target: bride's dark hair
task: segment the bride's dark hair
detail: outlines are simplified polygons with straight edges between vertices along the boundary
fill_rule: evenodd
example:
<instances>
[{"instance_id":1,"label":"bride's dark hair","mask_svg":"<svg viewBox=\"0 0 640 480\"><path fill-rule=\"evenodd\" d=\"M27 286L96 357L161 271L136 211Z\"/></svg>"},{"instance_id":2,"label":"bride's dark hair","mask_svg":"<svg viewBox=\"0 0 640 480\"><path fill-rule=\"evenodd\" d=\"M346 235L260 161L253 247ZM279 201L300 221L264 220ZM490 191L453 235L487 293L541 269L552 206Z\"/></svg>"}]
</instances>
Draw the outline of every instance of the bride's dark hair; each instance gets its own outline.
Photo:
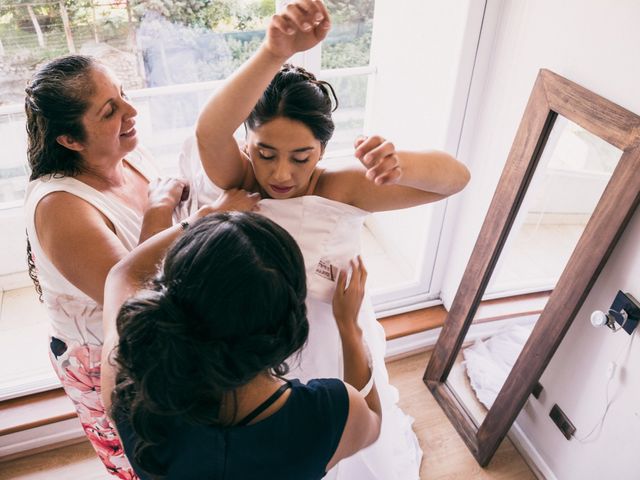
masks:
<instances>
[{"instance_id":1,"label":"bride's dark hair","mask_svg":"<svg viewBox=\"0 0 640 480\"><path fill-rule=\"evenodd\" d=\"M264 92L245 122L245 127L252 130L278 117L282 117L301 122L307 126L324 148L333 135L335 127L332 117L332 112L338 107L338 101L334 89L328 82L319 80L310 72L301 67L290 64L284 64Z\"/></svg>"},{"instance_id":2,"label":"bride's dark hair","mask_svg":"<svg viewBox=\"0 0 640 480\"><path fill-rule=\"evenodd\" d=\"M222 396L245 384L262 372L270 371L283 376L288 370L285 360L303 347L308 335L305 301L306 293L304 262L297 244L286 231L261 215L235 212L212 215L195 222L170 249L153 287L125 303L118 316L117 326L120 339L115 357L118 372L113 397L112 413L116 420L126 418L138 437L134 458L140 467L151 474L163 476L167 469L156 449L181 425L221 425L219 414Z\"/></svg>"}]
</instances>

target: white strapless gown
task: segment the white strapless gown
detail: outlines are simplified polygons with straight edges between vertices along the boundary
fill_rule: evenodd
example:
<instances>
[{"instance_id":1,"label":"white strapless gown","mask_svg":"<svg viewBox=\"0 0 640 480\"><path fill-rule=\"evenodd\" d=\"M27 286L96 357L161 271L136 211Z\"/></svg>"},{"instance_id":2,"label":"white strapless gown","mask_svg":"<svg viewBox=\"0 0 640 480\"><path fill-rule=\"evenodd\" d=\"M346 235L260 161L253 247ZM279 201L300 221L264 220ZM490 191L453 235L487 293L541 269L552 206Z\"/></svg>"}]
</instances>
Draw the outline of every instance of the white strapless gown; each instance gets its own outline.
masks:
<instances>
[{"instance_id":1,"label":"white strapless gown","mask_svg":"<svg viewBox=\"0 0 640 480\"><path fill-rule=\"evenodd\" d=\"M304 256L308 289L307 306L310 329L308 342L299 355L288 362L291 367L290 377L306 382L314 378L343 378L343 362L341 344L331 305L337 269L347 267L350 260L360 253L360 242L364 219L370 213L358 208L321 197L312 195L284 200L263 199L259 204L261 213L286 229L297 242ZM371 302L365 296L358 320L371 353L376 385L381 401L383 412L382 432L377 442L340 463L324 477L333 480L418 480L422 452L411 426L413 419L398 408L398 390L390 384L384 361L386 342L384 330L375 317ZM199 167L192 162L186 164L183 156L181 163L182 174L190 180L192 190L190 211L217 198L221 190L213 184Z\"/></svg>"}]
</instances>

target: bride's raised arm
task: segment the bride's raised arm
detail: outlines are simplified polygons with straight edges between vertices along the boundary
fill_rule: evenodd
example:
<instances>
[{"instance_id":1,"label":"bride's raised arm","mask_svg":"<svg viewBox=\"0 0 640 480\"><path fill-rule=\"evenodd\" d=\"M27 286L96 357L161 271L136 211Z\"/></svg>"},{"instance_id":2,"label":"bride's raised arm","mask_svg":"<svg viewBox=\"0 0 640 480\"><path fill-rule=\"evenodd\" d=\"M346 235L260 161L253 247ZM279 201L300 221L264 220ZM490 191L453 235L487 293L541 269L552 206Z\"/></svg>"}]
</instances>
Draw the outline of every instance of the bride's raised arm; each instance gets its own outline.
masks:
<instances>
[{"instance_id":1,"label":"bride's raised arm","mask_svg":"<svg viewBox=\"0 0 640 480\"><path fill-rule=\"evenodd\" d=\"M204 171L215 184L224 189L239 188L253 189L254 184L253 172L247 156L242 152L233 136L234 132L246 119L275 75L286 60L297 52L308 50L324 39L330 27L329 16L321 0L299 0L290 4L281 12L273 16L267 29L266 38L256 53L236 71L208 101L200 114L196 127L196 139Z\"/></svg>"}]
</instances>

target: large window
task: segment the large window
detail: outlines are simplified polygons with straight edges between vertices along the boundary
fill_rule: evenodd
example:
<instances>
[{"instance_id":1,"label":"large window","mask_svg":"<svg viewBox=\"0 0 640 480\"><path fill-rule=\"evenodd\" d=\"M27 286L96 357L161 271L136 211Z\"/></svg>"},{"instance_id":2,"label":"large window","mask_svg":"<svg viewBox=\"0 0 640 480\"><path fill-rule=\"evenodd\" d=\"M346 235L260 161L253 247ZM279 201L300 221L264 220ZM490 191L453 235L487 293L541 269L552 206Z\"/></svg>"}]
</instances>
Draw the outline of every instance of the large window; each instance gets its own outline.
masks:
<instances>
[{"instance_id":1,"label":"large window","mask_svg":"<svg viewBox=\"0 0 640 480\"><path fill-rule=\"evenodd\" d=\"M278 6L274 0L205 0L197 2L175 2L167 0L7 0L0 5L0 138L4 152L0 159L0 225L4 232L0 239L0 288L3 292L0 322L0 399L54 386L56 382L46 355L46 317L33 292L26 274L24 224L22 217L22 203L27 182L25 117L23 103L25 84L37 68L47 60L72 52L93 55L114 70L139 112L137 124L142 143L150 150L165 174L175 173L180 146L192 132L200 106L221 82L257 49L264 36L265 26ZM369 64L374 0L358 2L326 0L333 22L332 31L321 47L296 60L334 85L341 105L335 114L336 132L327 152L327 161L344 161L351 158L352 140L363 131L368 86L375 71ZM375 245L374 237L368 236L370 245Z\"/></svg>"}]
</instances>

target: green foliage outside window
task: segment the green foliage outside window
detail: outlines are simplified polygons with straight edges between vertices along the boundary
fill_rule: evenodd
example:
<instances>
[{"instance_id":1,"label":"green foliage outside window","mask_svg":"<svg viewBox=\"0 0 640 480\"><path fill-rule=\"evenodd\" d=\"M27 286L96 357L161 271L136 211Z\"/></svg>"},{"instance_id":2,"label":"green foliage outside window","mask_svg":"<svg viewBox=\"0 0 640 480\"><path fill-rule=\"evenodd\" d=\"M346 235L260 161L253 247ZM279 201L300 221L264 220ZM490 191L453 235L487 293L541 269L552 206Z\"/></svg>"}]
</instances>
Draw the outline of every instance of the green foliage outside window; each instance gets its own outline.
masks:
<instances>
[{"instance_id":1,"label":"green foliage outside window","mask_svg":"<svg viewBox=\"0 0 640 480\"><path fill-rule=\"evenodd\" d=\"M126 70L125 87L134 88L158 85L211 80L223 78L245 61L258 47L264 36L264 30L275 10L275 0L62 0L38 0L37 4L32 0L5 0L0 5L0 105L21 102L25 82L40 64L72 50L108 59L119 76L118 65ZM374 0L327 0L327 7L332 14L333 28L323 44L321 65L323 69L341 68L368 65L370 46ZM147 60L156 46L162 50L156 57L186 52L190 65L183 72L177 71L154 82L149 76ZM173 25L174 37L157 40L146 38L144 44L140 33L143 22L147 22L147 33L155 28L160 34L168 31L161 25ZM139 73L130 73L131 67Z\"/></svg>"}]
</instances>

